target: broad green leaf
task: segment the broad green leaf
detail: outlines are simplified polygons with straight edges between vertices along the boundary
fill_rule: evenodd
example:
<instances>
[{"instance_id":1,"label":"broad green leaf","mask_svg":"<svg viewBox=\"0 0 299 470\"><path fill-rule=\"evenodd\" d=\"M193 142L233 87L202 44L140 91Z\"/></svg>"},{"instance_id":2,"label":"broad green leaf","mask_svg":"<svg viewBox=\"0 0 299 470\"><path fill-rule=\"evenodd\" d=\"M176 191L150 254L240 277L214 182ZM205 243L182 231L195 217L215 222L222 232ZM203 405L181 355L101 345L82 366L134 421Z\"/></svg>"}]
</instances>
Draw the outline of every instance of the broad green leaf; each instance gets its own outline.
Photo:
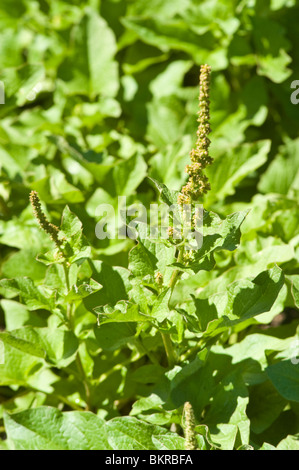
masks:
<instances>
[{"instance_id":1,"label":"broad green leaf","mask_svg":"<svg viewBox=\"0 0 299 470\"><path fill-rule=\"evenodd\" d=\"M36 334L38 342L42 347L46 353L46 361L60 368L65 367L71 363L75 359L75 355L77 351L79 345L78 340L72 331L62 330L63 329L40 328L35 328L31 330Z\"/></svg>"},{"instance_id":2,"label":"broad green leaf","mask_svg":"<svg viewBox=\"0 0 299 470\"><path fill-rule=\"evenodd\" d=\"M33 281L38 281L44 278L45 272L45 266L35 260L37 253L35 250L29 249L23 249L13 254L2 264L2 273L4 277L9 278L17 277L26 276L30 277Z\"/></svg>"},{"instance_id":3,"label":"broad green leaf","mask_svg":"<svg viewBox=\"0 0 299 470\"><path fill-rule=\"evenodd\" d=\"M99 291L102 287L102 285L91 279L90 279L89 283L84 283L78 286L77 285L73 285L71 290L67 295L65 298L66 301L70 301L74 300L75 301L79 301L88 296L94 294L94 293Z\"/></svg>"},{"instance_id":4,"label":"broad green leaf","mask_svg":"<svg viewBox=\"0 0 299 470\"><path fill-rule=\"evenodd\" d=\"M114 158L110 156L105 155L103 152L97 153L91 150L87 151L82 150L79 146L74 144L67 142L62 136L52 135L48 137L51 142L64 154L69 155L73 160L79 164L78 171L82 168L88 171L99 184L103 183L107 174L114 166ZM73 168L75 163L72 163Z\"/></svg>"},{"instance_id":5,"label":"broad green leaf","mask_svg":"<svg viewBox=\"0 0 299 470\"><path fill-rule=\"evenodd\" d=\"M297 363L293 363L292 360L286 360L270 365L266 370L267 374L274 386L281 395L287 400L299 402L299 372Z\"/></svg>"},{"instance_id":6,"label":"broad green leaf","mask_svg":"<svg viewBox=\"0 0 299 470\"><path fill-rule=\"evenodd\" d=\"M216 48L211 53L208 49L198 48L198 36L188 27L187 23L180 20L160 20L153 18L138 18L128 17L122 19L122 23L126 28L131 29L139 36L141 40L154 46L165 52L174 49L185 52L193 58L197 64L210 63L214 70L222 70L226 65L227 61L224 49Z\"/></svg>"},{"instance_id":7,"label":"broad green leaf","mask_svg":"<svg viewBox=\"0 0 299 470\"><path fill-rule=\"evenodd\" d=\"M5 345L7 344L13 348L18 349L18 350L30 355L35 356L39 358L45 358L45 352L43 348L37 343L33 343L18 337L18 330L10 332L0 332L0 339Z\"/></svg>"},{"instance_id":8,"label":"broad green leaf","mask_svg":"<svg viewBox=\"0 0 299 470\"><path fill-rule=\"evenodd\" d=\"M102 285L102 289L94 293L83 299L83 302L88 311L92 311L96 307L107 304L114 305L121 300L128 300L128 293L131 288L131 286L128 280L130 274L128 270L122 267L116 266L113 267L103 261L96 260L92 261L87 261L91 269L91 276L94 281Z\"/></svg>"},{"instance_id":9,"label":"broad green leaf","mask_svg":"<svg viewBox=\"0 0 299 470\"><path fill-rule=\"evenodd\" d=\"M116 194L119 196L127 196L133 194L139 185L145 177L147 172L147 166L142 156L138 155L132 157L128 160L120 162L119 164L114 167L113 174L115 185Z\"/></svg>"},{"instance_id":10,"label":"broad green leaf","mask_svg":"<svg viewBox=\"0 0 299 470\"><path fill-rule=\"evenodd\" d=\"M116 44L113 31L108 26L107 22L94 11L88 9L85 16L82 19L79 24L74 25L74 39L68 59L62 64L58 72L60 77L64 82L64 86L68 94L85 93L93 98L99 94L112 97L115 96L118 90L118 66L114 58L116 51Z\"/></svg>"},{"instance_id":11,"label":"broad green leaf","mask_svg":"<svg viewBox=\"0 0 299 470\"><path fill-rule=\"evenodd\" d=\"M243 280L234 282L227 288L227 292L215 294L208 299L195 299L196 313L202 323L202 329L206 328L205 335L207 337L216 335L223 331L227 328L238 324L255 316L270 310L277 296L283 285L283 272L276 266L270 270L260 273L254 280ZM205 309L204 318L201 318L201 311Z\"/></svg>"},{"instance_id":12,"label":"broad green leaf","mask_svg":"<svg viewBox=\"0 0 299 470\"><path fill-rule=\"evenodd\" d=\"M214 202L222 199L235 193L237 185L247 176L263 165L267 160L267 156L270 150L271 141L265 140L252 144L243 144L241 147L233 148L216 158L211 167L207 169L207 175L209 178L212 190L207 195L205 199L206 204L210 205Z\"/></svg>"},{"instance_id":13,"label":"broad green leaf","mask_svg":"<svg viewBox=\"0 0 299 470\"><path fill-rule=\"evenodd\" d=\"M168 247L161 243L155 243L155 240L147 239L143 237L138 241L138 244L129 252L129 268L130 270L136 278L143 278L147 276L154 277L157 270L163 275L165 283L169 282L173 269L167 267L174 261L175 247Z\"/></svg>"},{"instance_id":14,"label":"broad green leaf","mask_svg":"<svg viewBox=\"0 0 299 470\"><path fill-rule=\"evenodd\" d=\"M279 442L279 443L277 446L277 450L299 450L299 438L298 434L294 435L288 435L286 438Z\"/></svg>"},{"instance_id":15,"label":"broad green leaf","mask_svg":"<svg viewBox=\"0 0 299 470\"><path fill-rule=\"evenodd\" d=\"M185 121L181 119L184 112L181 102L177 97L172 95L168 96L163 96L154 100L148 105L149 123L147 129L147 137L158 149L162 147L162 149L169 145L178 142L184 133Z\"/></svg>"},{"instance_id":16,"label":"broad green leaf","mask_svg":"<svg viewBox=\"0 0 299 470\"><path fill-rule=\"evenodd\" d=\"M16 277L15 279L2 279L0 282L0 287L16 295L20 295L22 299L25 303L31 310L42 309L50 310L51 311L54 307L54 297L52 293L48 295L39 287L34 285L33 281L29 278L25 277L21 278Z\"/></svg>"},{"instance_id":17,"label":"broad green leaf","mask_svg":"<svg viewBox=\"0 0 299 470\"><path fill-rule=\"evenodd\" d=\"M70 239L77 234L77 233L82 231L82 224L81 222L75 214L71 212L68 206L66 206L63 212L62 217L61 226L61 230L63 233L63 235Z\"/></svg>"},{"instance_id":18,"label":"broad green leaf","mask_svg":"<svg viewBox=\"0 0 299 470\"><path fill-rule=\"evenodd\" d=\"M0 365L0 385L3 386L9 385L28 386L47 393L51 393L53 389L51 385L57 378L52 374L45 374L45 363L43 359L32 355L7 343L4 346L4 363ZM26 331L22 332L25 328L18 331L18 337L27 341L26 335Z\"/></svg>"},{"instance_id":19,"label":"broad green leaf","mask_svg":"<svg viewBox=\"0 0 299 470\"><path fill-rule=\"evenodd\" d=\"M6 413L4 418L5 426L9 441L13 443L15 450L102 450L111 448L107 441L107 436L104 421L92 413L88 412L72 411L63 413L57 409L49 407L40 407L38 408L26 410L20 413L10 415Z\"/></svg>"},{"instance_id":20,"label":"broad green leaf","mask_svg":"<svg viewBox=\"0 0 299 470\"><path fill-rule=\"evenodd\" d=\"M35 311L31 312L29 310L26 306L13 300L3 299L1 301L1 306L4 312L6 330L9 331L14 330L26 325L37 326L41 327L47 325L47 319Z\"/></svg>"},{"instance_id":21,"label":"broad green leaf","mask_svg":"<svg viewBox=\"0 0 299 470\"><path fill-rule=\"evenodd\" d=\"M95 307L94 310L98 317L98 321L100 325L107 323L114 322L147 322L151 318L139 312L138 305L130 303L126 301L120 301L113 307L108 306L102 307Z\"/></svg>"},{"instance_id":22,"label":"broad green leaf","mask_svg":"<svg viewBox=\"0 0 299 470\"><path fill-rule=\"evenodd\" d=\"M291 75L291 70L286 67L291 62L291 58L286 52L290 47L290 43L285 37L284 33L285 29L282 25L267 18L256 16L253 19L254 30L253 28L253 36L258 56L258 68L257 70L258 74L266 76L275 83L280 83L287 79Z\"/></svg>"},{"instance_id":23,"label":"broad green leaf","mask_svg":"<svg viewBox=\"0 0 299 470\"><path fill-rule=\"evenodd\" d=\"M275 421L286 406L286 400L279 395L269 380L253 387L250 393L250 398L248 407L246 412L250 420L250 425L253 432L257 434L261 433L271 425Z\"/></svg>"},{"instance_id":24,"label":"broad green leaf","mask_svg":"<svg viewBox=\"0 0 299 470\"><path fill-rule=\"evenodd\" d=\"M291 280L292 284L291 289L294 300L294 302L297 308L299 308L299 275L291 275L293 276L288 276L288 279Z\"/></svg>"},{"instance_id":25,"label":"broad green leaf","mask_svg":"<svg viewBox=\"0 0 299 470\"><path fill-rule=\"evenodd\" d=\"M288 194L292 187L298 177L299 155L299 139L287 141L285 145L281 146L278 153L267 169L263 174L260 180L258 188L263 193L267 193L271 192L273 193Z\"/></svg>"},{"instance_id":26,"label":"broad green leaf","mask_svg":"<svg viewBox=\"0 0 299 470\"><path fill-rule=\"evenodd\" d=\"M210 270L214 267L215 261L213 253L219 250L225 250L234 251L240 242L241 233L240 228L248 212L237 212L230 215L225 219L223 220L215 213L205 211L203 217L203 227L199 229L199 233L202 232L202 245L199 249L195 251L194 258L189 265L185 266L180 263L174 263L173 266L177 266L180 270L192 271L196 273L201 270Z\"/></svg>"},{"instance_id":27,"label":"broad green leaf","mask_svg":"<svg viewBox=\"0 0 299 470\"><path fill-rule=\"evenodd\" d=\"M168 289L164 290L157 298L154 303L152 308L151 315L159 322L163 322L166 318L170 316L169 306L168 306L172 291L169 287Z\"/></svg>"},{"instance_id":28,"label":"broad green leaf","mask_svg":"<svg viewBox=\"0 0 299 470\"><path fill-rule=\"evenodd\" d=\"M265 442L258 450L277 450L275 446L274 448L274 446L270 444Z\"/></svg>"},{"instance_id":29,"label":"broad green leaf","mask_svg":"<svg viewBox=\"0 0 299 470\"><path fill-rule=\"evenodd\" d=\"M19 67L14 68L8 68L0 74L0 79L5 82L6 88L6 92L9 97L15 96L19 106L22 106L26 103L32 101L31 94L34 91L35 87L40 86L44 82L45 78L45 70L43 64L23 64Z\"/></svg>"},{"instance_id":30,"label":"broad green leaf","mask_svg":"<svg viewBox=\"0 0 299 470\"><path fill-rule=\"evenodd\" d=\"M123 346L133 341L134 337L136 333L136 329L132 323L114 322L116 323L105 323L94 328L95 337L98 345L101 349L110 351L114 351Z\"/></svg>"},{"instance_id":31,"label":"broad green leaf","mask_svg":"<svg viewBox=\"0 0 299 470\"><path fill-rule=\"evenodd\" d=\"M167 433L169 434L165 434L157 435L152 437L153 443L155 445L156 449L165 451L170 450L185 450L185 439L182 437L174 433Z\"/></svg>"},{"instance_id":32,"label":"broad green leaf","mask_svg":"<svg viewBox=\"0 0 299 470\"><path fill-rule=\"evenodd\" d=\"M161 183L153 178L148 178L154 183L160 194L161 200L167 204L169 206L173 205L177 205L177 200L179 193L179 191L174 191L169 189L165 184Z\"/></svg>"},{"instance_id":33,"label":"broad green leaf","mask_svg":"<svg viewBox=\"0 0 299 470\"><path fill-rule=\"evenodd\" d=\"M137 419L134 417L122 417L118 418L114 418L107 423L106 426L109 445L115 450L152 450L157 449L153 440L155 437L158 441L158 445L160 446L160 440L164 435L166 439L171 439L171 434L166 429L146 423ZM176 442L180 439L175 434Z\"/></svg>"}]
</instances>

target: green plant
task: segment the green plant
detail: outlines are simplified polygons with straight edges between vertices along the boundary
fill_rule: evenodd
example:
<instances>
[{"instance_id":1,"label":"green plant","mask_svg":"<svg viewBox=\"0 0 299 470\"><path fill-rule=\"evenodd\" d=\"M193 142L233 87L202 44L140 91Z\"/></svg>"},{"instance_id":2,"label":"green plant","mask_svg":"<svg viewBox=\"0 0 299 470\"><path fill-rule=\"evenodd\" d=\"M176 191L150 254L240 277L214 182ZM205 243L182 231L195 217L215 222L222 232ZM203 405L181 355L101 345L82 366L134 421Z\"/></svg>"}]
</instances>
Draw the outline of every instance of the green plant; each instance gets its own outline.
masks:
<instances>
[{"instance_id":1,"label":"green plant","mask_svg":"<svg viewBox=\"0 0 299 470\"><path fill-rule=\"evenodd\" d=\"M224 2L149 2L132 1L80 2L15 0L1 3L1 79L5 85L6 104L0 106L0 204L1 282L0 338L5 360L0 360L0 447L22 449L251 449L298 448L298 278L298 120L295 107L289 101L289 81L299 78L298 58L295 51L298 6L289 1L268 3ZM137 239L98 239L94 231L99 219L95 209L104 202L116 212L121 209L118 196L125 195L129 205L157 203L157 194L166 207L174 206L166 236L153 239L145 224L137 223ZM188 158L195 131L198 68L205 61L213 68L211 107L212 143L209 147L209 68L204 66L197 144ZM203 236L201 249L190 242L196 233ZM108 233L113 224L109 213L106 217ZM36 220L28 202L29 191ZM16 28L15 13L21 18ZM180 225L188 229L179 234Z\"/></svg>"}]
</instances>

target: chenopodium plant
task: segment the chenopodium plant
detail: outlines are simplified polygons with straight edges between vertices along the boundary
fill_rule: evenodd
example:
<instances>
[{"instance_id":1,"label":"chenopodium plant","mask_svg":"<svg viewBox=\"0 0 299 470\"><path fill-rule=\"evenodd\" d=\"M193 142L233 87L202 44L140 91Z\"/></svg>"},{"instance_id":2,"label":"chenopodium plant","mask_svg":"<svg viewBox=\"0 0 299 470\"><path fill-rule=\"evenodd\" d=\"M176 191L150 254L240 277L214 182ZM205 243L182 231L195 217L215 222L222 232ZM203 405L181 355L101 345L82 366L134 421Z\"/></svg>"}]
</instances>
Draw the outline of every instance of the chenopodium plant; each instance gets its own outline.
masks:
<instances>
[{"instance_id":1,"label":"chenopodium plant","mask_svg":"<svg viewBox=\"0 0 299 470\"><path fill-rule=\"evenodd\" d=\"M49 222L36 192L31 192L30 198L36 220L56 245L54 249L37 259L48 266L44 283L37 285L28 277L0 281L0 286L11 298L18 295L30 314L26 327L0 333L8 352L1 372L0 385L25 387L34 408L3 416L8 440L14 448L109 449L187 449L244 448L249 445L249 421L246 415L248 393L239 367L233 365L220 348L232 337L248 327L255 316L270 310L283 284L283 274L277 266L260 273L255 279L243 279L232 283L224 290L205 298L200 295L201 286L196 284L192 295L180 297L174 295L177 284L198 273L212 271L215 264L215 253L220 250L234 251L240 242L241 226L247 212L234 213L225 218L203 208L202 202L204 194L211 189L204 169L214 161L209 154L210 139L209 108L210 66L201 66L197 142L190 154L191 163L185 167L189 179L180 191L175 191L152 179L158 191L168 218L153 225L135 221L136 245L130 250L128 268L108 265L93 258L79 219L68 207L64 208L60 228ZM46 312L46 323L39 326L34 315L35 311ZM252 365L247 363L248 374L252 373ZM21 366L16 369L16 353ZM128 232L133 229L128 220Z\"/></svg>"}]
</instances>

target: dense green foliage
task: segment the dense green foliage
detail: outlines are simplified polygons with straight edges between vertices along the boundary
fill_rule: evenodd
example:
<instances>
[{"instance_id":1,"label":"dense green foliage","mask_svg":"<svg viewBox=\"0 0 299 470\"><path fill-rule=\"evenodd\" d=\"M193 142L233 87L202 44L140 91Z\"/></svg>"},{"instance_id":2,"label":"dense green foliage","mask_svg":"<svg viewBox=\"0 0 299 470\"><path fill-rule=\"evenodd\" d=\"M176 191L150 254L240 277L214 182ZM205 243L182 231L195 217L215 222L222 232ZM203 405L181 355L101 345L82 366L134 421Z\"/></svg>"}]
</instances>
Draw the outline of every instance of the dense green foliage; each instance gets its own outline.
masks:
<instances>
[{"instance_id":1,"label":"dense green foliage","mask_svg":"<svg viewBox=\"0 0 299 470\"><path fill-rule=\"evenodd\" d=\"M2 0L0 6L0 80L5 84L5 104L0 104L0 270L0 449L185 449L183 404L191 402L195 416L198 449L298 449L299 417L298 311L299 303L299 106L290 102L292 80L299 80L299 51L297 47L299 6L297 0L205 0L72 0ZM205 209L203 246L189 264L177 259L175 244L148 240L148 234L138 225L138 243L130 239L98 239L94 230L99 219L96 208L105 202L118 210L118 196L127 196L127 204L142 203L146 208L160 200L172 205L187 177L184 170L196 138L199 70L202 63L212 66L211 99L211 149L214 162L206 171L212 188L202 201ZM48 219L59 228L59 246L40 228L29 204L29 192L37 191ZM169 284L174 272L179 273L174 287ZM157 272L162 274L163 282L157 282Z\"/></svg>"}]
</instances>

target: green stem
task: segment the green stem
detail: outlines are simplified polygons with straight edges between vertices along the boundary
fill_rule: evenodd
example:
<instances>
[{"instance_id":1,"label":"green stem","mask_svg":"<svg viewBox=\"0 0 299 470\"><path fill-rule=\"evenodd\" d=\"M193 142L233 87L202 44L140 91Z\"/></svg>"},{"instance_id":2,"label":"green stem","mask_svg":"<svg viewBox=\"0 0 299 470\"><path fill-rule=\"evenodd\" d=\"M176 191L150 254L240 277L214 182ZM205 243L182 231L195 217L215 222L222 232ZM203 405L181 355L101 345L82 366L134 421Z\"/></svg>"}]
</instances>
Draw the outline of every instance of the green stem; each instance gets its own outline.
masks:
<instances>
[{"instance_id":1,"label":"green stem","mask_svg":"<svg viewBox=\"0 0 299 470\"><path fill-rule=\"evenodd\" d=\"M82 362L80 356L79 349L76 356L76 363L79 374L81 377L84 386L86 399L86 409L89 410L90 408L90 399L91 395L88 382ZM67 317L69 324L70 331L74 331L74 317L75 305L71 300L67 305ZM66 287L67 295L70 291L69 270L70 269L66 261L63 263L64 273L65 273Z\"/></svg>"},{"instance_id":2,"label":"green stem","mask_svg":"<svg viewBox=\"0 0 299 470\"><path fill-rule=\"evenodd\" d=\"M86 399L86 411L89 411L90 409L90 403L91 395L88 382L84 369L83 365L81 360L79 351L78 350L76 357L76 362L78 370L83 380L82 381L84 386Z\"/></svg>"},{"instance_id":3,"label":"green stem","mask_svg":"<svg viewBox=\"0 0 299 470\"><path fill-rule=\"evenodd\" d=\"M165 350L168 362L169 368L173 368L175 365L177 361L177 356L175 351L169 334L167 333L162 333L161 331L161 334Z\"/></svg>"},{"instance_id":4,"label":"green stem","mask_svg":"<svg viewBox=\"0 0 299 470\"><path fill-rule=\"evenodd\" d=\"M169 367L172 368L176 364L178 359L169 334L167 333L162 333L161 331L161 334L165 350L167 356L168 362ZM169 283L169 287L171 290L171 295L173 291L177 281L178 281L181 271L179 270L175 270L172 275ZM182 262L184 253L184 245L182 245L179 249L178 257L177 258L177 262L180 263Z\"/></svg>"},{"instance_id":5,"label":"green stem","mask_svg":"<svg viewBox=\"0 0 299 470\"><path fill-rule=\"evenodd\" d=\"M181 272L181 271L177 269L177 270L174 271L171 277L169 284L169 286L173 292L176 283ZM182 262L184 253L184 246L181 246L178 253L177 262L180 263Z\"/></svg>"},{"instance_id":6,"label":"green stem","mask_svg":"<svg viewBox=\"0 0 299 470\"><path fill-rule=\"evenodd\" d=\"M159 365L159 362L153 354L149 351L147 349L139 338L135 338L134 343L140 355L147 355L153 364L158 365Z\"/></svg>"}]
</instances>

